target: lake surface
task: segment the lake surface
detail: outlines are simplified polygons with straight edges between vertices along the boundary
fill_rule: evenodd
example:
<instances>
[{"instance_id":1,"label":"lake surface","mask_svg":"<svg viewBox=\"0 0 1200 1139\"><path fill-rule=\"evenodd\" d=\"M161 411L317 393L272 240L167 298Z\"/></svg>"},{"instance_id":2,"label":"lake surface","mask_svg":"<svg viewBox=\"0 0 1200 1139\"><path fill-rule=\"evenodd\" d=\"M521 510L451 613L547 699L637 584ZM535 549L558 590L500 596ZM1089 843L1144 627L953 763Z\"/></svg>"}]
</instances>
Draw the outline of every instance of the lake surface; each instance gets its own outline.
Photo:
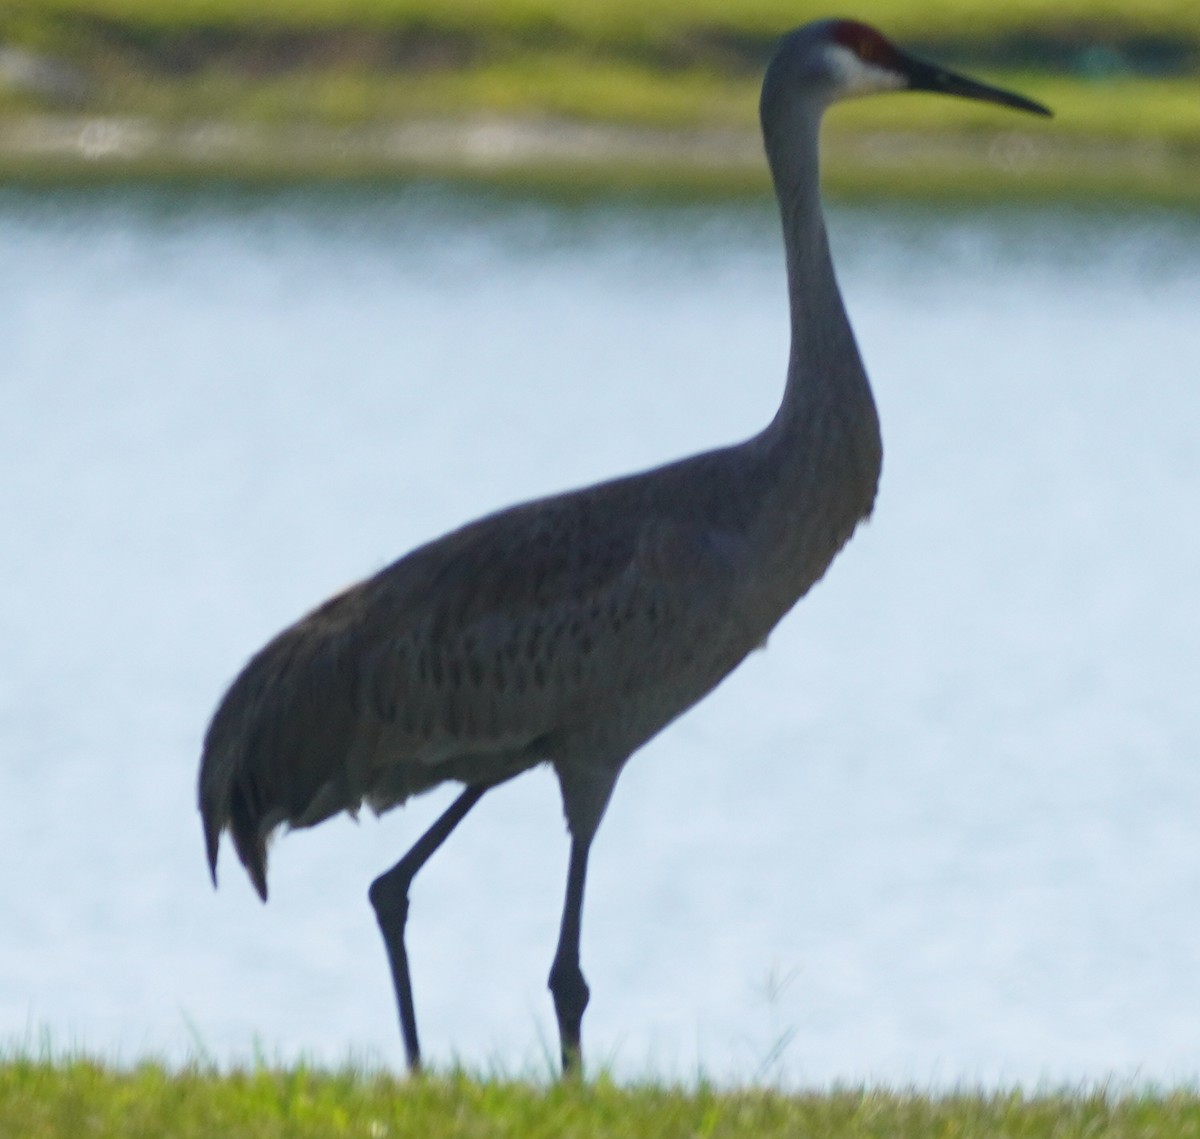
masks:
<instances>
[{"instance_id":1,"label":"lake surface","mask_svg":"<svg viewBox=\"0 0 1200 1139\"><path fill-rule=\"evenodd\" d=\"M339 818L273 846L270 905L261 906L227 847L216 894L209 885L193 791L200 739L222 687L265 638L333 591L475 513L745 437L767 421L780 395L787 347L781 255L773 210L761 206L563 205L424 188L263 193L113 190L0 194L0 647L0 1039L136 1057L402 1062L389 976L365 890L449 800L445 790L377 820ZM880 1080L924 1086L1193 1081L1200 1066L1200 221L1166 214L836 210L830 222L843 288L877 392L887 449L878 508L822 582L736 675L630 762L594 848L582 948L593 997L584 1027L588 1058L619 1073L817 1085ZM418 1014L428 1059L544 1073L557 1038L546 985L568 851L553 775L542 769L490 795L417 880L410 933Z\"/></svg>"}]
</instances>

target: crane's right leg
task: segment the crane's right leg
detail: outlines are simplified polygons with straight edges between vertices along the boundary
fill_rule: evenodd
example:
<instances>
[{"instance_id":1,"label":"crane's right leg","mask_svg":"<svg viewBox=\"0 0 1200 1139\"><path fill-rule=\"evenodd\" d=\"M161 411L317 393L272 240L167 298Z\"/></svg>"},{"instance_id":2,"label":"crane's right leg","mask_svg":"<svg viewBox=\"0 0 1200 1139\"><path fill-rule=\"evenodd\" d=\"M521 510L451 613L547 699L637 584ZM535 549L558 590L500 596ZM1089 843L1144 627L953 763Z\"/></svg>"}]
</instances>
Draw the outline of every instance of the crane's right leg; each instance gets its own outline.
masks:
<instances>
[{"instance_id":1,"label":"crane's right leg","mask_svg":"<svg viewBox=\"0 0 1200 1139\"><path fill-rule=\"evenodd\" d=\"M409 903L409 888L417 873L488 789L485 784L467 787L396 865L376 879L370 887L369 894L386 946L394 983L408 1067L412 1073L420 1070L420 1054L408 962L404 939Z\"/></svg>"},{"instance_id":2,"label":"crane's right leg","mask_svg":"<svg viewBox=\"0 0 1200 1139\"><path fill-rule=\"evenodd\" d=\"M549 978L549 985L553 998L560 1032L561 1054L564 1077L581 1074L581 1023L589 998L589 989L580 968L579 960L582 908L590 839L573 838L570 859L567 888L558 945Z\"/></svg>"}]
</instances>

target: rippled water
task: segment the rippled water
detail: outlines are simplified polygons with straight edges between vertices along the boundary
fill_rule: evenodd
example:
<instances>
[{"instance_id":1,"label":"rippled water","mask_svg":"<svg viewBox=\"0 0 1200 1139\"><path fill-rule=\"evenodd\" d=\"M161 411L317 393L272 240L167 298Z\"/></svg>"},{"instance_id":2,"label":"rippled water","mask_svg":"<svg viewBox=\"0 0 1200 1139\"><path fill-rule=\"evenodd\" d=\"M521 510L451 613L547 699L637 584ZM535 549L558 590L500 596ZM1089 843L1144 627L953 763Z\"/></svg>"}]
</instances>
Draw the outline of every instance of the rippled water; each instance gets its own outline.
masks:
<instances>
[{"instance_id":1,"label":"rippled water","mask_svg":"<svg viewBox=\"0 0 1200 1139\"><path fill-rule=\"evenodd\" d=\"M378 820L336 820L274 846L271 905L262 907L226 849L219 893L207 881L193 791L199 740L222 686L263 639L333 590L477 512L745 436L767 421L781 392L787 325L775 218L767 206L566 205L424 189L262 193L124 190L0 195L0 518L4 518L0 631L0 1037L138 1055L401 1060L389 979L365 891L448 798L438 793ZM1200 524L1200 222L1167 215L853 210L833 215L835 254L882 413L887 458L876 516L759 655L629 764L594 849L582 954L594 997L584 1027L589 1056L625 1075L930 1084L1196 1079L1200 1064ZM556 1037L546 982L568 853L553 776L542 770L492 793L418 879L410 933L418 1011L429 1058L543 1071Z\"/></svg>"}]
</instances>

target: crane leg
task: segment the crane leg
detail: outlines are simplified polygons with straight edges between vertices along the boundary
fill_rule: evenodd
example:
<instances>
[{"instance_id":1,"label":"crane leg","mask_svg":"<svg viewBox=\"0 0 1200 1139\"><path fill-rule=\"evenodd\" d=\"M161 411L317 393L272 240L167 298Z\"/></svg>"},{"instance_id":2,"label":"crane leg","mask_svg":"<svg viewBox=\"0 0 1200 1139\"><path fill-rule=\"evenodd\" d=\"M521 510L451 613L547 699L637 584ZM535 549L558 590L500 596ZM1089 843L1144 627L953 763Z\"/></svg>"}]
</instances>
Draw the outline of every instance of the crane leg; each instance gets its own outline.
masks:
<instances>
[{"instance_id":1,"label":"crane leg","mask_svg":"<svg viewBox=\"0 0 1200 1139\"><path fill-rule=\"evenodd\" d=\"M581 1022L590 994L579 963L582 906L590 840L574 838L572 842L565 901L557 949L549 977L549 987L553 997L559 1027L563 1070L565 1076L578 1074L581 1068Z\"/></svg>"},{"instance_id":2,"label":"crane leg","mask_svg":"<svg viewBox=\"0 0 1200 1139\"><path fill-rule=\"evenodd\" d=\"M408 960L404 940L409 904L409 888L417 873L489 788L485 785L468 786L398 862L373 882L369 890L369 897L385 942L394 983L408 1067L414 1073L420 1070L421 1062Z\"/></svg>"}]
</instances>

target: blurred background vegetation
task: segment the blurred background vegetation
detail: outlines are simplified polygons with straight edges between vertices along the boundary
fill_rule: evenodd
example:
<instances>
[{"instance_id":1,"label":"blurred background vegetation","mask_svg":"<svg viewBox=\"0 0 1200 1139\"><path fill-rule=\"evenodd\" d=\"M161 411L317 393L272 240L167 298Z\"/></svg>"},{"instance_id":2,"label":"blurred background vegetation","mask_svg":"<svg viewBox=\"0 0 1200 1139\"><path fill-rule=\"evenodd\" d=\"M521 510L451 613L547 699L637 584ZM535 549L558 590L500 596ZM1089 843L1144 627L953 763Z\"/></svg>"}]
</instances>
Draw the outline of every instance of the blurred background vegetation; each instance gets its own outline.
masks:
<instances>
[{"instance_id":1,"label":"blurred background vegetation","mask_svg":"<svg viewBox=\"0 0 1200 1139\"><path fill-rule=\"evenodd\" d=\"M375 0L12 0L0 9L0 175L141 169L277 174L404 173L419 168L491 176L582 175L618 181L657 179L760 189L765 183L755 132L760 73L779 32L831 10L807 0ZM1038 97L1055 108L1057 119L1049 125L946 99L869 100L838 111L827 134L828 171L835 190L984 188L1200 201L1200 2L1183 0L861 0L845 12L876 24L911 50Z\"/></svg>"}]
</instances>

